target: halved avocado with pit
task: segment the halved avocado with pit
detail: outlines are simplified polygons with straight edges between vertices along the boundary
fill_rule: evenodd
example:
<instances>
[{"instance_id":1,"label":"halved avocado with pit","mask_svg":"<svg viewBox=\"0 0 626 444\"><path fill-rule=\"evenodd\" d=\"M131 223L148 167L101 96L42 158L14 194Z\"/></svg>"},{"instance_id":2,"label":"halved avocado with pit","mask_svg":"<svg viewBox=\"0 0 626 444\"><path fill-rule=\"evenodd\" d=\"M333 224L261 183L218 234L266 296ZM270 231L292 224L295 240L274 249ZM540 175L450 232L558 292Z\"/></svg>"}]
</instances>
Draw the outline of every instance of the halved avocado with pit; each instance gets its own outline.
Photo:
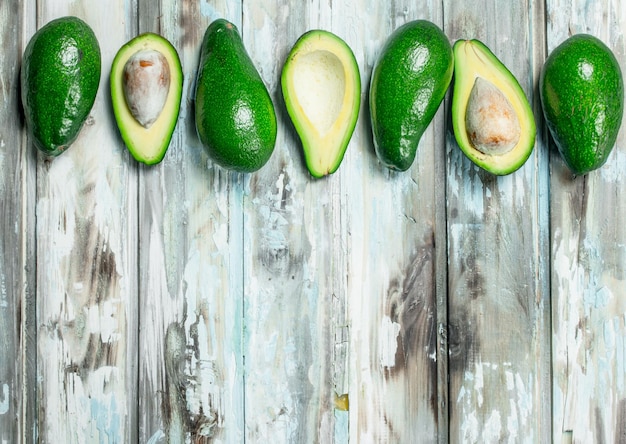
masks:
<instances>
[{"instance_id":1,"label":"halved avocado with pit","mask_svg":"<svg viewBox=\"0 0 626 444\"><path fill-rule=\"evenodd\" d=\"M306 164L311 175L318 178L334 173L340 165L354 130L359 112L361 93L361 84L359 68L352 50L341 38L330 32L322 30L311 30L301 36L292 48L284 65L281 77L281 85L287 110L302 143Z\"/></svg>"},{"instance_id":2,"label":"halved avocado with pit","mask_svg":"<svg viewBox=\"0 0 626 444\"><path fill-rule=\"evenodd\" d=\"M183 76L181 64L177 51L168 40L157 34L145 33L136 37L120 48L113 61L110 76L111 95L114 114L122 137L131 154L137 161L150 165L160 163L167 150L178 119L182 94Z\"/></svg>"},{"instance_id":3,"label":"halved avocado with pit","mask_svg":"<svg viewBox=\"0 0 626 444\"><path fill-rule=\"evenodd\" d=\"M524 92L515 77L495 55L479 40L459 40L454 45L454 83L452 105L452 120L455 137L459 146L466 156L477 165L496 175L507 175L519 169L530 156L535 142L536 130L533 112Z\"/></svg>"}]
</instances>

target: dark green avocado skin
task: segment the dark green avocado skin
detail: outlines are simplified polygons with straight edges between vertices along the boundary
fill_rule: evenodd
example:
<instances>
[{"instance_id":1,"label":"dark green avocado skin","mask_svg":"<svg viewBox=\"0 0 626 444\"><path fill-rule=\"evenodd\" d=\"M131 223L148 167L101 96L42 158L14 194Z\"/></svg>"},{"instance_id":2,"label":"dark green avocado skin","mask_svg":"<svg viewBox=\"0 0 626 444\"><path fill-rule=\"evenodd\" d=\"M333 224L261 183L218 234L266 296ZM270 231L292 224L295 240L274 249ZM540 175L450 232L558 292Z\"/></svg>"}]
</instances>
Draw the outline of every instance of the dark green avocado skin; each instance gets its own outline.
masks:
<instances>
[{"instance_id":1,"label":"dark green avocado skin","mask_svg":"<svg viewBox=\"0 0 626 444\"><path fill-rule=\"evenodd\" d=\"M76 17L68 16L50 21L36 32L29 42L24 52L21 73L21 91L27 129L36 148L51 156L56 156L65 151L76 139L95 102L101 74L101 56L99 44L93 31L84 21Z\"/></svg>"},{"instance_id":2,"label":"dark green avocado skin","mask_svg":"<svg viewBox=\"0 0 626 444\"><path fill-rule=\"evenodd\" d=\"M427 20L415 20L402 25L390 35L374 67L370 87L370 116L376 155L383 164L392 170L405 171L411 166L415 158L419 141L438 109L451 82L454 66L452 48L448 39L441 29Z\"/></svg>"},{"instance_id":3,"label":"dark green avocado skin","mask_svg":"<svg viewBox=\"0 0 626 444\"><path fill-rule=\"evenodd\" d=\"M614 146L622 120L624 101L624 88L621 70L615 56L605 44L595 37L587 34L578 34L569 38L554 49L544 64L540 79L540 98L546 123L562 158L574 174L583 175L602 166L606 161Z\"/></svg>"},{"instance_id":4,"label":"dark green avocado skin","mask_svg":"<svg viewBox=\"0 0 626 444\"><path fill-rule=\"evenodd\" d=\"M212 22L206 30L201 47L199 66L196 82L195 103L195 117L197 133L207 153L212 160L226 169L249 173L259 170L269 159L274 149L277 133L277 123L273 102L263 81L248 54L236 26L225 19L219 19Z\"/></svg>"}]
</instances>

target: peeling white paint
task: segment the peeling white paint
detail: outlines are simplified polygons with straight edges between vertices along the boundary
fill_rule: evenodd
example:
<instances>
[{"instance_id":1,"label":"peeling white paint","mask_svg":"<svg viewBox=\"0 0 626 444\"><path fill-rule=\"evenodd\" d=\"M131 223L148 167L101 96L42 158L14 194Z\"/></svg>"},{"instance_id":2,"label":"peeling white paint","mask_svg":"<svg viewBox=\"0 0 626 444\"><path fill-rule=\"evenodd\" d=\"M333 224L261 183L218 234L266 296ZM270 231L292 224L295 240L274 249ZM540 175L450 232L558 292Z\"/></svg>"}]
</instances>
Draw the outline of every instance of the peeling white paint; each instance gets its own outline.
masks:
<instances>
[{"instance_id":1,"label":"peeling white paint","mask_svg":"<svg viewBox=\"0 0 626 444\"><path fill-rule=\"evenodd\" d=\"M501 364L476 362L472 370L465 372L462 385L459 389L457 400L458 407L462 412L463 420L461 424L462 437L468 442L498 442L507 437L508 442L515 442L515 438L527 436L524 432L535 419L533 415L533 404L534 389L532 375L528 375L526 383L520 373L514 370L513 366L509 361ZM504 389L510 393L505 395L501 393L485 393L485 386L493 387L494 381L502 381L506 384ZM508 404L497 402L505 397L509 399ZM482 423L483 427L480 431L477 425Z\"/></svg>"},{"instance_id":2,"label":"peeling white paint","mask_svg":"<svg viewBox=\"0 0 626 444\"><path fill-rule=\"evenodd\" d=\"M510 391L514 389L515 388L514 377L513 372L508 370L505 373L506 381L506 385L508 390Z\"/></svg>"},{"instance_id":3,"label":"peeling white paint","mask_svg":"<svg viewBox=\"0 0 626 444\"><path fill-rule=\"evenodd\" d=\"M72 419L67 421L48 421L44 436L56 437L65 436L73 442L82 442L88 437L98 442L123 442L124 421L127 416L125 402L117 400L115 391L109 390L103 390L103 387L114 387L118 384L122 376L116 367L105 366L94 370L88 376L86 380L81 378L76 372L67 372L63 381L58 382L62 385L57 386L55 381L48 381L44 389L51 395L47 398L46 409L55 409L57 415L62 414Z\"/></svg>"},{"instance_id":4,"label":"peeling white paint","mask_svg":"<svg viewBox=\"0 0 626 444\"><path fill-rule=\"evenodd\" d=\"M5 144L4 139L0 139L0 171L3 171L5 169L6 157ZM4 180L6 176L0 176L0 190L4 193L6 188L5 181L6 180ZM0 78L2 77L1 75Z\"/></svg>"},{"instance_id":5,"label":"peeling white paint","mask_svg":"<svg viewBox=\"0 0 626 444\"><path fill-rule=\"evenodd\" d=\"M93 334L99 334L102 342L107 343L117 342L122 337L119 330L118 311L118 307L122 301L110 299L104 301L98 305L93 305L85 308L87 323L89 332Z\"/></svg>"},{"instance_id":6,"label":"peeling white paint","mask_svg":"<svg viewBox=\"0 0 626 444\"><path fill-rule=\"evenodd\" d=\"M623 255L623 246L611 236L609 243L603 240L604 222L598 219L599 227L595 226L596 220L581 221L588 235L580 240L576 225L569 231L562 229L555 230L553 249L554 266L553 277L558 285L554 301L558 322L554 323L555 386L553 391L555 422L563 425L554 436L567 437L561 431L572 431L571 437L581 442L611 441L613 431L607 424L618 424L616 416L619 401L624 398L626 374L623 361L625 345L624 339L626 327L624 320L626 305L624 301L626 283L614 275L607 261L618 261ZM597 435L596 423L600 420L604 422L603 435ZM611 171L602 172L602 180L612 181ZM617 154L616 162L624 162L624 154Z\"/></svg>"},{"instance_id":7,"label":"peeling white paint","mask_svg":"<svg viewBox=\"0 0 626 444\"><path fill-rule=\"evenodd\" d=\"M3 385L2 383L2 396L0 396L0 415L4 415L4 414L8 413L10 406L10 389L8 384L4 383Z\"/></svg>"},{"instance_id":8,"label":"peeling white paint","mask_svg":"<svg viewBox=\"0 0 626 444\"><path fill-rule=\"evenodd\" d=\"M509 440L509 442L514 442L518 437L519 433L523 431L520 426L517 405L515 399L511 398L509 402L510 412L509 416L506 419L506 424Z\"/></svg>"},{"instance_id":9,"label":"peeling white paint","mask_svg":"<svg viewBox=\"0 0 626 444\"><path fill-rule=\"evenodd\" d=\"M200 12L202 16L210 19L214 20L222 15L213 7L212 3L206 0L204 0L200 2Z\"/></svg>"},{"instance_id":10,"label":"peeling white paint","mask_svg":"<svg viewBox=\"0 0 626 444\"><path fill-rule=\"evenodd\" d=\"M479 442L480 435L480 431L479 429L481 426L478 421L476 410L470 411L464 411L463 420L460 426L461 438L464 442L471 443L475 443Z\"/></svg>"},{"instance_id":11,"label":"peeling white paint","mask_svg":"<svg viewBox=\"0 0 626 444\"><path fill-rule=\"evenodd\" d=\"M0 308L5 308L9 307L8 295L7 290L6 281L7 279L5 274L3 270L0 270Z\"/></svg>"},{"instance_id":12,"label":"peeling white paint","mask_svg":"<svg viewBox=\"0 0 626 444\"><path fill-rule=\"evenodd\" d=\"M448 175L448 189L453 190L460 190L455 192L463 196L463 211L468 213L467 221L471 220L472 216L477 219L482 219L484 213L485 205L484 200L483 185L480 180L471 181L465 179L469 173L469 168L474 168L470 165L470 162L464 162L465 167L462 167L462 171L458 172L455 174Z\"/></svg>"},{"instance_id":13,"label":"peeling white paint","mask_svg":"<svg viewBox=\"0 0 626 444\"><path fill-rule=\"evenodd\" d=\"M598 169L603 181L613 184L619 184L623 177L623 172L626 171L626 152L616 147L609 156L606 163L603 167Z\"/></svg>"},{"instance_id":14,"label":"peeling white paint","mask_svg":"<svg viewBox=\"0 0 626 444\"><path fill-rule=\"evenodd\" d=\"M500 413L498 410L492 410L491 414L487 418L484 424L482 432L482 438L483 442L497 442L501 440L502 428L502 423Z\"/></svg>"},{"instance_id":15,"label":"peeling white paint","mask_svg":"<svg viewBox=\"0 0 626 444\"><path fill-rule=\"evenodd\" d=\"M400 324L391 320L388 316L383 316L381 320L380 334L379 336L380 364L384 367L394 367L397 352L398 342L398 338L401 328Z\"/></svg>"},{"instance_id":16,"label":"peeling white paint","mask_svg":"<svg viewBox=\"0 0 626 444\"><path fill-rule=\"evenodd\" d=\"M148 439L147 444L157 444L167 442L165 433L161 430L158 430Z\"/></svg>"}]
</instances>

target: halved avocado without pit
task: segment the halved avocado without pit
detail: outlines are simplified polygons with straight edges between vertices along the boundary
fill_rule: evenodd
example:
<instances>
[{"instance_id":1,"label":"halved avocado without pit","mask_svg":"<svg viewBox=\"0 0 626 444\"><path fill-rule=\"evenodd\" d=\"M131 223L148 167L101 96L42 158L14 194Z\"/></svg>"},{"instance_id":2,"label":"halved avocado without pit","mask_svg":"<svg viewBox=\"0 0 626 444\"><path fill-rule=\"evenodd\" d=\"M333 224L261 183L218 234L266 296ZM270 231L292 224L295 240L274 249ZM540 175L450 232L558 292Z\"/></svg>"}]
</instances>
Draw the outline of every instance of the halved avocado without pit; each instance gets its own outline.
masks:
<instances>
[{"instance_id":1,"label":"halved avocado without pit","mask_svg":"<svg viewBox=\"0 0 626 444\"><path fill-rule=\"evenodd\" d=\"M121 135L129 151L137 161L150 165L161 162L167 150L178 119L182 94L183 75L180 60L176 50L167 39L155 33L145 33L136 37L120 48L113 60L110 77L111 94L114 113Z\"/></svg>"},{"instance_id":2,"label":"halved avocado without pit","mask_svg":"<svg viewBox=\"0 0 626 444\"><path fill-rule=\"evenodd\" d=\"M330 32L322 30L311 30L301 36L290 51L283 68L281 78L281 85L287 110L302 143L307 167L312 176L318 178L334 173L338 168L342 161L355 127L359 111L361 96L361 85L360 74L357 62L351 49L341 38Z\"/></svg>"},{"instance_id":3,"label":"halved avocado without pit","mask_svg":"<svg viewBox=\"0 0 626 444\"><path fill-rule=\"evenodd\" d=\"M454 45L454 83L452 105L452 120L455 137L460 148L470 160L487 171L496 175L507 175L519 169L529 157L535 144L536 127L532 110L523 90L514 76L496 56L479 40L459 40Z\"/></svg>"}]
</instances>

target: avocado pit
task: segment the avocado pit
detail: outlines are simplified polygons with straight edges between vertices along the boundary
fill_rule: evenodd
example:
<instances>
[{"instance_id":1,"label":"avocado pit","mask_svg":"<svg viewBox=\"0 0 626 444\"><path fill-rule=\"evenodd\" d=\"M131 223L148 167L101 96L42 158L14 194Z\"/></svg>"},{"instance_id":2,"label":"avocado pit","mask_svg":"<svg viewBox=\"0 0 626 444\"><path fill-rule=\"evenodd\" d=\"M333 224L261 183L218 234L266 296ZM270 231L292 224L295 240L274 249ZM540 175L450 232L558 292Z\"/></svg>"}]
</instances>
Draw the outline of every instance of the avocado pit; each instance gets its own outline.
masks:
<instances>
[{"instance_id":1,"label":"avocado pit","mask_svg":"<svg viewBox=\"0 0 626 444\"><path fill-rule=\"evenodd\" d=\"M466 113L466 130L470 141L474 148L487 155L499 155L504 154L512 150L520 140L521 126L513 107L505 95L492 83L477 76L469 97Z\"/></svg>"},{"instance_id":2,"label":"avocado pit","mask_svg":"<svg viewBox=\"0 0 626 444\"><path fill-rule=\"evenodd\" d=\"M149 129L158 118L166 102L170 85L170 70L167 60L164 55L155 50L149 49L139 51L132 55L125 64L123 74L123 88L125 100L132 115L144 128Z\"/></svg>"}]
</instances>

